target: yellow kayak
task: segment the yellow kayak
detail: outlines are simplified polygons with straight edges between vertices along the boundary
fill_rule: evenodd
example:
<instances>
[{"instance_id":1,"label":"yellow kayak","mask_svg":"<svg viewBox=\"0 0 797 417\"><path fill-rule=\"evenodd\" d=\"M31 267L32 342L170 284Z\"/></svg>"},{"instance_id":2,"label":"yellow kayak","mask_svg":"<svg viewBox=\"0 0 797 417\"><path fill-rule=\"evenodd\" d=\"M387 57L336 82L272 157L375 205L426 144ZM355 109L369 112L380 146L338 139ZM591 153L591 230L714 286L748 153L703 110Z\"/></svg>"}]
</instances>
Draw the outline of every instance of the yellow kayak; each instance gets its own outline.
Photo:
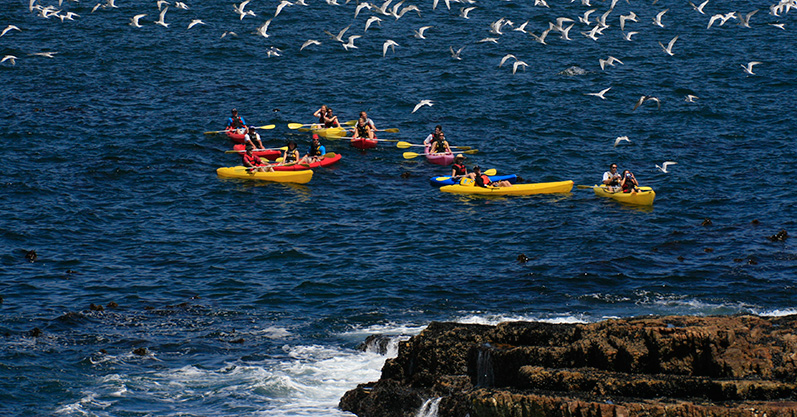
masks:
<instances>
[{"instance_id":1,"label":"yellow kayak","mask_svg":"<svg viewBox=\"0 0 797 417\"><path fill-rule=\"evenodd\" d=\"M570 192L573 186L573 181L561 181L557 182L553 182L526 184L514 184L510 187L480 187L473 185L449 185L440 187L441 191L460 194L487 195L495 196L516 195L550 194L557 193L566 193Z\"/></svg>"},{"instance_id":2,"label":"yellow kayak","mask_svg":"<svg viewBox=\"0 0 797 417\"><path fill-rule=\"evenodd\" d=\"M344 127L323 128L318 125L313 125L311 128L311 132L325 138L339 138L347 136L347 131Z\"/></svg>"},{"instance_id":3,"label":"yellow kayak","mask_svg":"<svg viewBox=\"0 0 797 417\"><path fill-rule=\"evenodd\" d=\"M236 166L234 167L223 167L217 169L217 175L221 178L230 178L260 180L275 182L304 184L309 182L313 175L313 171L309 169L305 170L293 171L256 172L254 172L243 166Z\"/></svg>"},{"instance_id":4,"label":"yellow kayak","mask_svg":"<svg viewBox=\"0 0 797 417\"><path fill-rule=\"evenodd\" d=\"M650 187L640 187L640 192L624 193L621 191L615 192L609 191L606 186L593 185L594 192L597 196L610 198L623 203L637 205L652 205L656 195L654 190Z\"/></svg>"}]
</instances>

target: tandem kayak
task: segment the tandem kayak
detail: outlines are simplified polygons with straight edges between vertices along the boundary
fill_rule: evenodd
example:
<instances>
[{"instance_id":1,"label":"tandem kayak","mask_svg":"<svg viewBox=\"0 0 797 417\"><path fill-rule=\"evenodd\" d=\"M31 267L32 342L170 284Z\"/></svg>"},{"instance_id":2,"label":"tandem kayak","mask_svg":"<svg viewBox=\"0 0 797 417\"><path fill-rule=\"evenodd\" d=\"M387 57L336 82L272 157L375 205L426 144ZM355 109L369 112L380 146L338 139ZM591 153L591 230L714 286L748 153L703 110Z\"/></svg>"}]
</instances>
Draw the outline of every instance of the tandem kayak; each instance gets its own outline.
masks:
<instances>
[{"instance_id":1,"label":"tandem kayak","mask_svg":"<svg viewBox=\"0 0 797 417\"><path fill-rule=\"evenodd\" d=\"M452 164L456 154L438 153L430 153L430 146L426 146L424 152L426 159L431 163L444 166Z\"/></svg>"},{"instance_id":2,"label":"tandem kayak","mask_svg":"<svg viewBox=\"0 0 797 417\"><path fill-rule=\"evenodd\" d=\"M594 185L593 188L595 195L602 197L607 197L623 203L635 205L645 205L647 206L652 205L656 195L654 190L650 187L640 187L640 191L627 193L620 191L615 192L611 191L605 186Z\"/></svg>"},{"instance_id":3,"label":"tandem kayak","mask_svg":"<svg viewBox=\"0 0 797 417\"><path fill-rule=\"evenodd\" d=\"M253 151L253 155L273 161L282 156L282 152L279 150L273 149L275 150L268 149L268 150ZM239 154L243 154L245 150L245 144L237 144L233 146L233 150L240 151Z\"/></svg>"},{"instance_id":4,"label":"tandem kayak","mask_svg":"<svg viewBox=\"0 0 797 417\"><path fill-rule=\"evenodd\" d=\"M223 167L217 169L217 175L222 178L228 178L245 179L269 181L274 182L304 184L309 182L313 175L313 171L307 169L300 171L292 171L256 172L243 166L237 166L233 167Z\"/></svg>"},{"instance_id":5,"label":"tandem kayak","mask_svg":"<svg viewBox=\"0 0 797 417\"><path fill-rule=\"evenodd\" d=\"M225 133L229 139L236 143L243 144L246 134L244 133L240 133L235 130L225 130Z\"/></svg>"},{"instance_id":6,"label":"tandem kayak","mask_svg":"<svg viewBox=\"0 0 797 417\"><path fill-rule=\"evenodd\" d=\"M312 133L317 134L321 137L328 138L341 138L347 136L347 130L342 127L324 128L319 125L313 125L310 129Z\"/></svg>"},{"instance_id":7,"label":"tandem kayak","mask_svg":"<svg viewBox=\"0 0 797 417\"><path fill-rule=\"evenodd\" d=\"M271 165L275 171L295 171L308 170L312 168L322 167L326 167L333 164L337 162L342 158L341 154L336 154L331 152L326 155L331 155L322 158L318 161L309 164L301 164L279 165Z\"/></svg>"},{"instance_id":8,"label":"tandem kayak","mask_svg":"<svg viewBox=\"0 0 797 417\"><path fill-rule=\"evenodd\" d=\"M377 146L378 140L374 139L364 138L352 138L350 144L354 147L362 150L375 148Z\"/></svg>"},{"instance_id":9,"label":"tandem kayak","mask_svg":"<svg viewBox=\"0 0 797 417\"><path fill-rule=\"evenodd\" d=\"M459 180L446 176L442 176L440 177L434 177L430 178L430 183L436 186L455 185L459 183ZM514 174L510 175L504 175L488 176L491 182L506 180L513 184L517 182L517 175Z\"/></svg>"},{"instance_id":10,"label":"tandem kayak","mask_svg":"<svg viewBox=\"0 0 797 417\"><path fill-rule=\"evenodd\" d=\"M442 186L440 190L446 192L460 194L485 195L495 196L518 195L550 194L557 193L566 193L570 192L573 186L573 181L561 181L557 182L552 182L514 185L510 187L480 187L473 185L452 185Z\"/></svg>"}]
</instances>

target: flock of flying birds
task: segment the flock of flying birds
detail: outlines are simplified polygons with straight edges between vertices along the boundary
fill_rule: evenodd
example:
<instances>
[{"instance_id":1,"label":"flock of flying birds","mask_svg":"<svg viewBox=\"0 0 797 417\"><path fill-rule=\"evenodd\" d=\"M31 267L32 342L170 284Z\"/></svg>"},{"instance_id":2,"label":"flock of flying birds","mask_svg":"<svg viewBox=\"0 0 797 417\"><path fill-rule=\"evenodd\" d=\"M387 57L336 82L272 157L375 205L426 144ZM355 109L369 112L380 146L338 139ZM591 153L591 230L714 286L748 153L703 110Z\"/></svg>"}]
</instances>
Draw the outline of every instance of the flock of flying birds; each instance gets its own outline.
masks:
<instances>
[{"instance_id":1,"label":"flock of flying birds","mask_svg":"<svg viewBox=\"0 0 797 417\"><path fill-rule=\"evenodd\" d=\"M658 11L649 23L644 23L633 10L624 15L614 11L619 0L600 0L607 8L601 12L591 2L597 0L567 0L571 3L578 2L586 9L581 15L569 17L557 17L537 34L529 26L530 19L518 25L503 16L483 28L487 36L475 43L496 44L509 29L526 35L535 42L544 45L552 33L559 33L561 41L573 41L571 30L577 25L584 29L579 31L585 38L598 42L605 31L616 24L626 41L633 42L635 37L647 24L662 28L671 24L667 8ZM431 10L421 11L429 5L405 5L406 0L386 0L379 5L359 0L349 6L350 0L341 3L337 0L323 0L329 7L354 7L353 22L361 15L370 14L365 20L362 32L352 29L354 22L335 32L324 30L331 40L306 39L298 48L298 52L321 46L325 42L338 43L346 52L358 48L356 42L365 36L373 25L381 26L384 21L397 21L410 12L418 17L444 7L436 0L432 0ZM273 12L262 7L257 12L250 4L251 0L245 0L230 7L230 16L236 16L239 21L268 17L251 33L265 39L271 36L268 31L273 21L288 7L307 6L306 0L280 0ZM734 21L742 28L752 28L753 18L759 10L744 12L722 10L710 15L706 9L722 8L724 4L708 5L713 0L705 0L698 4L687 2L690 7L706 21L706 30ZM190 5L180 1L156 0L158 20L153 20L149 13L139 13L130 17L129 25L136 30L150 23L168 29L174 21L167 21L167 13L173 9L185 11L191 9ZM474 13L487 13L491 8L480 5L484 0L442 0L446 11L452 18L468 23ZM64 0L58 0L58 6L40 4L40 0L29 0L28 10L43 19L58 19L62 22L83 18L80 14L65 10ZM775 29L786 30L783 20L792 9L797 9L797 0L779 0L769 6L769 14L777 21L766 23ZM505 54L496 65L501 68L511 60L512 75L530 65L513 54ZM665 43L658 41L663 53L671 57L678 55L678 34ZM424 25L412 30L411 36L421 41L434 34L435 25ZM597 60L602 72L617 64L624 65L623 61L611 55ZM387 39L382 43L381 52L383 59L401 45L395 40ZM633 111L648 102L656 103L657 108L661 108L661 99L644 94L634 104ZM115 0L106 0L95 5L90 12L118 9ZM760 60L739 64L747 76L755 76L755 66L763 64ZM462 54L465 47L448 46L451 59L457 61L465 59ZM0 34L0 38L25 30L10 23ZM9 54L0 59L0 65L15 65L19 57ZM604 100L612 87L610 86L598 92L584 94ZM536 7L551 9L546 0L523 0ZM268 57L280 57L284 51L271 45L266 52ZM53 58L57 51L31 52L29 56ZM191 19L185 30L208 25L200 19ZM412 113L435 103L431 100L422 100L413 108ZM631 141L626 135L615 139L614 146ZM669 161L658 168L664 173L675 162ZM221 38L239 36L233 31L223 31ZM699 97L689 94L683 99L693 104ZM452 3L462 3L458 15L452 8ZM652 5L640 5L637 7L650 7L660 0L652 0ZM346 36L350 29L356 33ZM519 0L495 0L511 2ZM625 0L632 8L631 0ZM66 0L76 3L80 0Z\"/></svg>"}]
</instances>

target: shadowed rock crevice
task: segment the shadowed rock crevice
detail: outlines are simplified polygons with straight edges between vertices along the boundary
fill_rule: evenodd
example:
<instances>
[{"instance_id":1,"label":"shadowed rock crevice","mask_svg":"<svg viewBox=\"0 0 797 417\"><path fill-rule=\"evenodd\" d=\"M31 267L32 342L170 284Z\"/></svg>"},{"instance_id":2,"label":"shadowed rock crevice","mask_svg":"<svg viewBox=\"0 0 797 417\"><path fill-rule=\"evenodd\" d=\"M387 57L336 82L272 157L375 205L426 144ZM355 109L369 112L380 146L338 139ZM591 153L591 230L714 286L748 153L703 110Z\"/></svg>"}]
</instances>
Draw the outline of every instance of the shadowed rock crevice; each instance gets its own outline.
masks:
<instances>
[{"instance_id":1,"label":"shadowed rock crevice","mask_svg":"<svg viewBox=\"0 0 797 417\"><path fill-rule=\"evenodd\" d=\"M781 416L797 417L797 316L766 318L751 316L717 317L670 317L613 320L589 324L555 324L515 322L492 326L449 323L432 323L418 335L400 344L398 357L386 361L380 381L362 385L346 394L340 402L341 408L361 416L376 417L412 416L427 399L440 397L438 416L544 416L548 417L659 416Z\"/></svg>"}]
</instances>

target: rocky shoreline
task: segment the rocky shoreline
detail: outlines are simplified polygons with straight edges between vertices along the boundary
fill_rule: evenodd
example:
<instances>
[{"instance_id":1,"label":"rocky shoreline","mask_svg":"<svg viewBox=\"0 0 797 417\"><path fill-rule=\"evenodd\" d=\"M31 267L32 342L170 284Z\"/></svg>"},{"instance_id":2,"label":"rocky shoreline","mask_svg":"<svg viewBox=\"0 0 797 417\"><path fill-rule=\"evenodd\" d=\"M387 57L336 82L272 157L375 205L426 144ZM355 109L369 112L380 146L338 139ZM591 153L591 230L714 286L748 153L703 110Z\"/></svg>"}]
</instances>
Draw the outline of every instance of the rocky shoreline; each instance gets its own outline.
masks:
<instances>
[{"instance_id":1,"label":"rocky shoreline","mask_svg":"<svg viewBox=\"0 0 797 417\"><path fill-rule=\"evenodd\" d=\"M398 357L386 361L379 381L362 384L344 395L338 406L361 417L413 417L428 399L439 398L437 416L442 417L625 417L629 416L740 417L797 417L797 315L771 318L744 315L708 317L674 316L612 320L589 324L553 324L534 322L507 322L495 326L433 322L417 336L400 343Z\"/></svg>"}]
</instances>

